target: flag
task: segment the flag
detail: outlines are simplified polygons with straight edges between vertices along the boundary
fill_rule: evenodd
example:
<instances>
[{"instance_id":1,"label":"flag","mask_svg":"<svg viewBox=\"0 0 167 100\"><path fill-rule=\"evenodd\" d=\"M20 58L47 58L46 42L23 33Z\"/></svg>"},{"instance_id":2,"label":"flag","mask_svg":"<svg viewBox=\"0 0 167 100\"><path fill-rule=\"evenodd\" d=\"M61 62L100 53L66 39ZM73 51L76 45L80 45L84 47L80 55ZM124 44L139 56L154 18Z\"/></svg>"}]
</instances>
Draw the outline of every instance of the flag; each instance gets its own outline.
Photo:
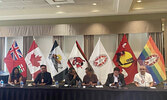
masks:
<instances>
[{"instance_id":1,"label":"flag","mask_svg":"<svg viewBox=\"0 0 167 100\"><path fill-rule=\"evenodd\" d=\"M27 69L25 60L21 52L21 50L20 50L18 45L16 41L14 41L11 47L8 52L6 58L5 56L4 61L6 64L7 68L9 72L10 73L11 73L14 67L18 67L19 71L23 76L23 77L27 77Z\"/></svg>"},{"instance_id":2,"label":"flag","mask_svg":"<svg viewBox=\"0 0 167 100\"><path fill-rule=\"evenodd\" d=\"M61 82L64 78L65 80L65 74L66 74L68 70L67 59L63 53L61 49L56 40L55 40L54 44L51 50L48 59L47 57L47 62L49 66L48 66L52 76L53 76L55 80Z\"/></svg>"},{"instance_id":3,"label":"flag","mask_svg":"<svg viewBox=\"0 0 167 100\"><path fill-rule=\"evenodd\" d=\"M99 39L90 58L89 61L90 64L94 70L94 71L98 78L101 83L104 84L107 79L107 77L109 73L113 72L113 67L111 61L111 60L104 47L103 46L103 45L100 40L101 39Z\"/></svg>"},{"instance_id":4,"label":"flag","mask_svg":"<svg viewBox=\"0 0 167 100\"><path fill-rule=\"evenodd\" d=\"M32 44L25 58L25 60L29 69L29 70L32 75L32 79L34 80L38 74L38 73L42 72L40 70L40 65L42 65L42 64L46 65L46 62L44 57L38 46L35 42L35 39L32 43Z\"/></svg>"},{"instance_id":5,"label":"flag","mask_svg":"<svg viewBox=\"0 0 167 100\"><path fill-rule=\"evenodd\" d=\"M163 57L161 53L152 39L151 35L150 37L149 35L149 39L144 47L144 48L140 55L138 59L139 64L142 65L146 66L146 67L148 71L152 76L154 80L156 83L157 84L158 84L163 81L166 80L166 73L165 68L164 61Z\"/></svg>"},{"instance_id":6,"label":"flag","mask_svg":"<svg viewBox=\"0 0 167 100\"><path fill-rule=\"evenodd\" d=\"M76 40L76 43L75 43L68 59L68 63L69 67L73 67L76 71L81 80L83 80L83 78L85 74L85 68L88 67L88 61L81 48L78 42Z\"/></svg>"},{"instance_id":7,"label":"flag","mask_svg":"<svg viewBox=\"0 0 167 100\"><path fill-rule=\"evenodd\" d=\"M126 84L131 84L129 83L133 82L134 76L137 72L137 60L127 40L126 35L124 35L115 54L113 58L113 63L114 63L116 67L120 68L122 74L124 74L124 76Z\"/></svg>"}]
</instances>

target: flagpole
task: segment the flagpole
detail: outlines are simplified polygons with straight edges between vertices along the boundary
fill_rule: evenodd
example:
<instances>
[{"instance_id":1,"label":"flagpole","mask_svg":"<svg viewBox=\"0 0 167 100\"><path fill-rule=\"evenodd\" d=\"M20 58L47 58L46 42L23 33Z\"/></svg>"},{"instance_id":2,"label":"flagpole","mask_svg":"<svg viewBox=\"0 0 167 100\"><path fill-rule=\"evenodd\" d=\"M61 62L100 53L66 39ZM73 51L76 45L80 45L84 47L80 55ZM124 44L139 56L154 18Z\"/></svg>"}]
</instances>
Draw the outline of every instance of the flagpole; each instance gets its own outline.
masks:
<instances>
[{"instance_id":1,"label":"flagpole","mask_svg":"<svg viewBox=\"0 0 167 100\"><path fill-rule=\"evenodd\" d=\"M35 37L33 35L33 39L35 42Z\"/></svg>"}]
</instances>

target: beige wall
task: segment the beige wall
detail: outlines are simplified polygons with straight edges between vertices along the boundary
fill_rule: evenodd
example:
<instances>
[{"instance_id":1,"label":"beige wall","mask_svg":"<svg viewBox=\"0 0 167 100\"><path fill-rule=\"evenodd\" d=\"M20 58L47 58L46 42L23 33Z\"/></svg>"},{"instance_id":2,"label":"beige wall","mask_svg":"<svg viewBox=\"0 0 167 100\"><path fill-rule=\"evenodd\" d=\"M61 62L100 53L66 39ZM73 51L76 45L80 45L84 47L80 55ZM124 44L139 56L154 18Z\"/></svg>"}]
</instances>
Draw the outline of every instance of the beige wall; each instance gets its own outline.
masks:
<instances>
[{"instance_id":1,"label":"beige wall","mask_svg":"<svg viewBox=\"0 0 167 100\"><path fill-rule=\"evenodd\" d=\"M104 34L121 33L137 33L156 32L161 32L161 20L145 20L141 21L120 21L114 22L96 23L82 23L64 24L46 25L34 25L16 26L1 26L0 29L0 37L19 36L47 36L45 35L55 36L74 35L100 35Z\"/></svg>"}]
</instances>

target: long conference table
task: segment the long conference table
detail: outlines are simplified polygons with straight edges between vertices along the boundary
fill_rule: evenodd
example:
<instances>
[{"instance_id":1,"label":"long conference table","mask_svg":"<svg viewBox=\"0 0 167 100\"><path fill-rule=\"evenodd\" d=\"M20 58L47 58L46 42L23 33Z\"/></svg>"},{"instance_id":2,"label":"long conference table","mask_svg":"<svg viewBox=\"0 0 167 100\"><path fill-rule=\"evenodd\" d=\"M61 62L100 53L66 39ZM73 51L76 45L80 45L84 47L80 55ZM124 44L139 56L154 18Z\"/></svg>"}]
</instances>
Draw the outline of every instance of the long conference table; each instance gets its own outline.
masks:
<instances>
[{"instance_id":1,"label":"long conference table","mask_svg":"<svg viewBox=\"0 0 167 100\"><path fill-rule=\"evenodd\" d=\"M167 100L167 90L161 89L139 88L128 88L116 89L104 87L105 88L58 88L50 86L45 86L41 87L41 86L34 87L30 87L26 86L22 88L18 87L7 86L5 87L1 87L0 90L0 100Z\"/></svg>"}]
</instances>

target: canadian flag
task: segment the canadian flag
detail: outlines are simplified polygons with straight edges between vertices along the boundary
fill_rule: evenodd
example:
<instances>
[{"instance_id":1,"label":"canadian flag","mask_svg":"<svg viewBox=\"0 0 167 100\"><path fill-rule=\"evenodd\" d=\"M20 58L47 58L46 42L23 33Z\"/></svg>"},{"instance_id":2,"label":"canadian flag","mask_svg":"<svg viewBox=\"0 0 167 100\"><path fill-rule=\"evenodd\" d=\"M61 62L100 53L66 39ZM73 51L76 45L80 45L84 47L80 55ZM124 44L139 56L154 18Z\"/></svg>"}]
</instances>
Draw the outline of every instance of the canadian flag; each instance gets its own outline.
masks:
<instances>
[{"instance_id":1,"label":"canadian flag","mask_svg":"<svg viewBox=\"0 0 167 100\"><path fill-rule=\"evenodd\" d=\"M29 70L32 75L32 80L34 80L38 74L39 72L40 74L40 65L45 64L46 66L46 62L44 57L41 51L38 46L35 42L35 39L32 43L32 44L29 50L27 56L26 54L25 60L29 69Z\"/></svg>"}]
</instances>

